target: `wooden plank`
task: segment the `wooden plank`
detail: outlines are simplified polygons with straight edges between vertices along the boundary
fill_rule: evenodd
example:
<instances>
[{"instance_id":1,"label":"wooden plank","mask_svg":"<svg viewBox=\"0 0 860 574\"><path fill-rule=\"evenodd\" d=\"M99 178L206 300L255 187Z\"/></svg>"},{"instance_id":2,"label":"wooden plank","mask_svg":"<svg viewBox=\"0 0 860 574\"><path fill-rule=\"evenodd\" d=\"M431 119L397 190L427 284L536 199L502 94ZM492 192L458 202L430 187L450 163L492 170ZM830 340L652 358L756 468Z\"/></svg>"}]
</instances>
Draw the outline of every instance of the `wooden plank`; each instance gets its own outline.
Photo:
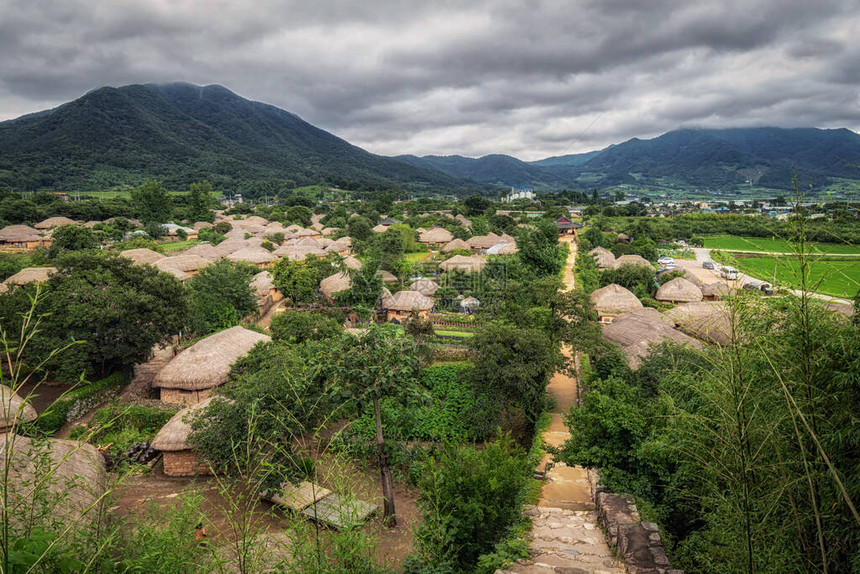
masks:
<instances>
[{"instance_id":1,"label":"wooden plank","mask_svg":"<svg viewBox=\"0 0 860 574\"><path fill-rule=\"evenodd\" d=\"M301 511L316 502L318 502L333 494L331 491L325 488L307 481L303 481L297 485L293 485L287 482L282 485L279 493L273 494L266 493L261 495L263 498L296 511Z\"/></svg>"},{"instance_id":2,"label":"wooden plank","mask_svg":"<svg viewBox=\"0 0 860 574\"><path fill-rule=\"evenodd\" d=\"M375 505L356 499L350 499L336 494L332 495L309 506L302 511L304 515L310 518L342 530L361 524L367 520L378 509Z\"/></svg>"}]
</instances>

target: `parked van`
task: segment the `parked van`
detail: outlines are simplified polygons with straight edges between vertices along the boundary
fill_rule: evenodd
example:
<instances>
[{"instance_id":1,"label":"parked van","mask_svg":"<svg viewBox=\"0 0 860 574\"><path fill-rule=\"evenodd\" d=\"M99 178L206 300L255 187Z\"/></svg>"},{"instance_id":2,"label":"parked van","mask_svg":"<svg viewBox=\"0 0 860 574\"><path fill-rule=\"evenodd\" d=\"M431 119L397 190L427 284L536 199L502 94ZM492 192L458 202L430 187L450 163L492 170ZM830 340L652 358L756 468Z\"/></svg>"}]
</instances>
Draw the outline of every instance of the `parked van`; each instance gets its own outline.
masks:
<instances>
[{"instance_id":1,"label":"parked van","mask_svg":"<svg viewBox=\"0 0 860 574\"><path fill-rule=\"evenodd\" d=\"M721 269L721 277L731 280L737 280L739 273L738 269L731 266L724 265Z\"/></svg>"}]
</instances>

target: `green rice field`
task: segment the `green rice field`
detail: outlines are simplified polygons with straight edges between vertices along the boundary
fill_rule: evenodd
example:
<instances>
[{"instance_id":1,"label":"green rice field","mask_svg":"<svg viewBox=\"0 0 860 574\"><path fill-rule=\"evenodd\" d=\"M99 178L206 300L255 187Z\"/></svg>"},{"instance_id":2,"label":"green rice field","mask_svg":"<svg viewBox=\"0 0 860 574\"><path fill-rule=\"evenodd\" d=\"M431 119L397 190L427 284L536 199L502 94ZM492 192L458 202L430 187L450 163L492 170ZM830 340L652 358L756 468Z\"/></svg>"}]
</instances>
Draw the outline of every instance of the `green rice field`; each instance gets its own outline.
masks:
<instances>
[{"instance_id":1,"label":"green rice field","mask_svg":"<svg viewBox=\"0 0 860 574\"><path fill-rule=\"evenodd\" d=\"M793 248L789 242L781 239L774 238L745 237L730 235L709 235L704 238L706 248L734 251L752 251L778 253L793 253ZM846 255L860 255L860 245L828 243L818 243L812 242L808 244L809 252L814 253Z\"/></svg>"},{"instance_id":2,"label":"green rice field","mask_svg":"<svg viewBox=\"0 0 860 574\"><path fill-rule=\"evenodd\" d=\"M812 257L808 289L814 292L845 298L853 298L860 290L860 259L848 258ZM799 263L797 258L789 256L733 256L727 253L721 253L714 259L733 265L745 273L778 286L796 289L800 287L799 274Z\"/></svg>"}]
</instances>

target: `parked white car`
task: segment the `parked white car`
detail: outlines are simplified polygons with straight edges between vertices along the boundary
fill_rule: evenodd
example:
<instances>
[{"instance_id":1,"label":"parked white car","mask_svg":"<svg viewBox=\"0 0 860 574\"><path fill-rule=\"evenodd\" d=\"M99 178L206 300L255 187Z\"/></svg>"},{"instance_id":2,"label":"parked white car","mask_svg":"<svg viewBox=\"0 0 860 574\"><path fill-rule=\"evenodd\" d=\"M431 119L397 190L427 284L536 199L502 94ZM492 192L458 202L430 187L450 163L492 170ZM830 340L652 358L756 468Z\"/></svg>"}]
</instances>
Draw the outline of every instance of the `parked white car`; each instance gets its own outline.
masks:
<instances>
[{"instance_id":1,"label":"parked white car","mask_svg":"<svg viewBox=\"0 0 860 574\"><path fill-rule=\"evenodd\" d=\"M724 265L721 269L721 277L731 280L736 280L739 275L739 270L731 266Z\"/></svg>"},{"instance_id":2,"label":"parked white car","mask_svg":"<svg viewBox=\"0 0 860 574\"><path fill-rule=\"evenodd\" d=\"M657 264L662 265L672 264L674 263L674 259L670 257L666 256L662 256L657 259Z\"/></svg>"}]
</instances>

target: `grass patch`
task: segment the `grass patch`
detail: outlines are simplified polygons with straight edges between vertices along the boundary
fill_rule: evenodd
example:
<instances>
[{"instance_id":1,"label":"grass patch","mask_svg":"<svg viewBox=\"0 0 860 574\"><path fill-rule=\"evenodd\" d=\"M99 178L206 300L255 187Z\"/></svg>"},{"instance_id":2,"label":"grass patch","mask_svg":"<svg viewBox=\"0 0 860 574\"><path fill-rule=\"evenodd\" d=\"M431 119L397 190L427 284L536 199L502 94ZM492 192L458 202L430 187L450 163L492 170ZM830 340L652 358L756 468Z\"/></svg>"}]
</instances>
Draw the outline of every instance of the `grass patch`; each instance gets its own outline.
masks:
<instances>
[{"instance_id":1,"label":"grass patch","mask_svg":"<svg viewBox=\"0 0 860 574\"><path fill-rule=\"evenodd\" d=\"M159 245L161 249L164 253L173 253L179 251L184 251L202 243L198 240L187 240L183 241L160 243Z\"/></svg>"},{"instance_id":2,"label":"grass patch","mask_svg":"<svg viewBox=\"0 0 860 574\"><path fill-rule=\"evenodd\" d=\"M436 335L448 336L457 337L469 338L474 336L474 332L464 331L440 330L434 330Z\"/></svg>"},{"instance_id":3,"label":"grass patch","mask_svg":"<svg viewBox=\"0 0 860 574\"><path fill-rule=\"evenodd\" d=\"M404 255L406 261L411 262L417 262L426 260L430 260L432 256L432 252L426 251L428 252L422 252L408 253Z\"/></svg>"},{"instance_id":4,"label":"grass patch","mask_svg":"<svg viewBox=\"0 0 860 574\"><path fill-rule=\"evenodd\" d=\"M705 248L733 251L753 251L777 253L793 253L793 248L790 242L776 238L745 237L721 234L705 236ZM807 247L811 253L821 254L860 255L860 245L809 242Z\"/></svg>"},{"instance_id":5,"label":"grass patch","mask_svg":"<svg viewBox=\"0 0 860 574\"><path fill-rule=\"evenodd\" d=\"M860 259L839 259L822 257L816 258L811 258L808 289L822 294L851 299L860 289ZM800 287L798 278L800 270L798 258L791 256L732 256L721 253L721 259L755 278L770 282L775 285L795 289Z\"/></svg>"}]
</instances>

